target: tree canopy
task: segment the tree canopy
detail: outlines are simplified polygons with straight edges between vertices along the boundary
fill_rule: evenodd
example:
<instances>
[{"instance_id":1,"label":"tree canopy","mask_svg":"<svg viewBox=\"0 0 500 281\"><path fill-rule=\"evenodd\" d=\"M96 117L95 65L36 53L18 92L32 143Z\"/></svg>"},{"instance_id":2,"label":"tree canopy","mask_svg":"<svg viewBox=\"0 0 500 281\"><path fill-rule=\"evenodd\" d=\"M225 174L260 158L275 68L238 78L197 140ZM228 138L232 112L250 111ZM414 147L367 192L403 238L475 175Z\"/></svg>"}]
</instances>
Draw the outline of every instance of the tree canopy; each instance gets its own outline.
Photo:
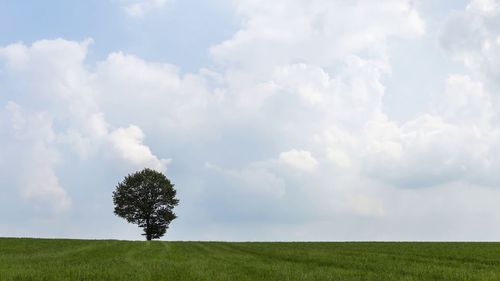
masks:
<instances>
[{"instance_id":1,"label":"tree canopy","mask_svg":"<svg viewBox=\"0 0 500 281\"><path fill-rule=\"evenodd\" d=\"M125 219L130 223L136 224L144 230L143 235L149 240L161 238L166 232L170 224L177 216L173 211L174 207L178 205L179 200L175 198L176 194L174 186L166 176L159 172L147 168L135 173L127 175L122 182L117 185L116 189L113 193L113 200L115 205L114 214Z\"/></svg>"}]
</instances>

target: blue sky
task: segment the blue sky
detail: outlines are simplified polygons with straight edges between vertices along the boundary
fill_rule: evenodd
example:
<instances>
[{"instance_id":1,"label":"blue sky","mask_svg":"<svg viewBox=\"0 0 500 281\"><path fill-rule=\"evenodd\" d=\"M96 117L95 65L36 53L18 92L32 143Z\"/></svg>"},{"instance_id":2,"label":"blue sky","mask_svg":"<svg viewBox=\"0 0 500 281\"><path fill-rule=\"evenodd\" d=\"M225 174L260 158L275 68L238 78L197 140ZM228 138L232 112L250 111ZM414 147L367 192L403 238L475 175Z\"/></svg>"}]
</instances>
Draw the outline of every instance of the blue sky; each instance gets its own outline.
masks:
<instances>
[{"instance_id":1,"label":"blue sky","mask_svg":"<svg viewBox=\"0 0 500 281\"><path fill-rule=\"evenodd\" d=\"M500 2L496 0L443 1L417 0L349 1L313 0L213 0L10 1L0 2L0 236L141 239L139 229L114 216L111 195L116 184L127 174L146 167L162 171L176 184L181 202L177 210L178 217L164 239L183 240L496 240L500 236L498 200L499 117Z\"/></svg>"},{"instance_id":2,"label":"blue sky","mask_svg":"<svg viewBox=\"0 0 500 281\"><path fill-rule=\"evenodd\" d=\"M12 1L8 0L1 3L1 43L5 45L14 42L22 41L27 43L42 39L50 39L61 38L80 41L86 38L92 38L100 44L90 50L89 60L103 59L111 52L120 50L135 54L145 59L163 62L174 63L186 71L196 71L199 67L209 63L207 49L211 46L231 36L238 29L238 21L233 15L231 9L225 1L171 1L166 5L139 18L127 16L123 9L128 4L133 4L133 1L43 1Z\"/></svg>"}]
</instances>

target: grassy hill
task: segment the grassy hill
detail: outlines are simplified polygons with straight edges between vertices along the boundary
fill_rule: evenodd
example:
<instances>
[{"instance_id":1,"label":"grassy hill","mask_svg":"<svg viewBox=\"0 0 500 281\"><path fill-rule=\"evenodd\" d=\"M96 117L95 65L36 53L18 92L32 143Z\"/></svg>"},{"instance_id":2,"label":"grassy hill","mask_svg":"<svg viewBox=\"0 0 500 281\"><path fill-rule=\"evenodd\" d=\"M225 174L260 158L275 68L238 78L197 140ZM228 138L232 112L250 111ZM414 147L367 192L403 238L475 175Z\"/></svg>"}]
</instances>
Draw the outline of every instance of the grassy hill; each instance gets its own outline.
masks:
<instances>
[{"instance_id":1,"label":"grassy hill","mask_svg":"<svg viewBox=\"0 0 500 281\"><path fill-rule=\"evenodd\" d=\"M149 242L62 240L26 239L9 239L0 239L0 280L44 280L48 281L63 280L173 280L177 281L188 280L355 280L500 280L500 243L231 243L209 242Z\"/></svg>"}]
</instances>

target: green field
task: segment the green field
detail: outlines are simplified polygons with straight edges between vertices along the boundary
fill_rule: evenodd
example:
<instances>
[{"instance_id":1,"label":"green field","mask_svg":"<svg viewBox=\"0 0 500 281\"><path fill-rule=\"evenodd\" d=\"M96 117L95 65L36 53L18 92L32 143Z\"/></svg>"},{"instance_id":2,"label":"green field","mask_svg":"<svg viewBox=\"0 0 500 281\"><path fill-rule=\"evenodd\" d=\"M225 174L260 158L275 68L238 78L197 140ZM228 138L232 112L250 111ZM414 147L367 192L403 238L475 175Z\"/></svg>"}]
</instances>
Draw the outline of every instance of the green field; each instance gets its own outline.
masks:
<instances>
[{"instance_id":1,"label":"green field","mask_svg":"<svg viewBox=\"0 0 500 281\"><path fill-rule=\"evenodd\" d=\"M241 243L207 242L148 242L21 239L0 239L0 280L134 280L335 280L500 280L500 243Z\"/></svg>"}]
</instances>

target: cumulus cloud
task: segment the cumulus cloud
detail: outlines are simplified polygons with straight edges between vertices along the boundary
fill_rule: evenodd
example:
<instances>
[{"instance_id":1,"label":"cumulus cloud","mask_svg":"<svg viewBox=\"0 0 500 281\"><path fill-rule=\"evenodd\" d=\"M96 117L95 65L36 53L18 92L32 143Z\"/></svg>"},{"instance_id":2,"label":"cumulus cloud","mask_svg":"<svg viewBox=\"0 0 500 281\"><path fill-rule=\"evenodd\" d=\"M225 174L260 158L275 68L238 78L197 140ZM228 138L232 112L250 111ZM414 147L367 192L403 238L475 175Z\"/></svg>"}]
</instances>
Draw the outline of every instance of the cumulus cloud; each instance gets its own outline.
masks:
<instances>
[{"instance_id":1,"label":"cumulus cloud","mask_svg":"<svg viewBox=\"0 0 500 281\"><path fill-rule=\"evenodd\" d=\"M7 94L0 97L0 102L27 111L8 124L0 122L2 128L10 127L14 135L30 134L32 127L45 128L40 135L18 145L26 149L35 175L47 174L42 184L26 183L19 189L27 196L70 202L57 172L57 165L67 164L69 154L83 162L102 161L110 171L117 165L131 169L147 166L162 171L172 165L182 204L178 213L192 224L179 222L177 239L232 239L220 235L233 226L245 229L232 235L240 239L426 239L486 237L469 226L485 223L485 212L494 220L500 217L491 198L497 195L495 174L499 156L497 118L498 109L495 62L499 53L497 1L475 0L447 20L440 41L445 52L464 65L465 74L450 73L442 91L433 97L428 110L404 122L393 121L384 109L385 82L391 70L391 43L400 40L418 40L425 33L426 25L413 0L355 1L298 0L288 1L246 1L233 1L236 15L242 20L239 32L209 49L213 64L196 72L183 72L175 65L144 60L135 55L115 51L95 64L86 60L91 41L41 40L29 45L18 43L0 48L0 79L7 82L0 87ZM142 16L147 10L166 4L162 2L136 2L131 16ZM41 116L44 125L24 126L26 116ZM1 134L3 145L15 147L14 140ZM256 225L264 231L245 232ZM16 152L2 157L17 158ZM462 235L448 236L454 230ZM205 227L210 231L201 231L195 227ZM486 202L480 206L472 200Z\"/></svg>"},{"instance_id":2,"label":"cumulus cloud","mask_svg":"<svg viewBox=\"0 0 500 281\"><path fill-rule=\"evenodd\" d=\"M31 114L27 112L16 103L10 102L5 107L3 116L8 118L8 124L4 124L2 129L9 131L9 138L2 141L3 148L11 151L6 154L9 166L14 167L13 173L9 175L5 174L4 176L18 183L21 195L25 198L32 201L37 207L42 208L48 207L57 212L63 211L71 206L71 201L67 193L61 186L55 172L56 167L60 162L59 154L52 144L54 140L55 136L52 125L52 120L44 113L39 113Z\"/></svg>"},{"instance_id":3,"label":"cumulus cloud","mask_svg":"<svg viewBox=\"0 0 500 281\"><path fill-rule=\"evenodd\" d=\"M374 2L366 1L326 1L322 0L306 1L299 0L287 1L283 0L270 2L245 0L246 1L233 1L237 12L244 21L243 26L233 37L212 48L211 53L219 61L229 63L242 63L248 66L291 63L292 62L303 62L321 66L331 65L338 59L359 51L367 51L378 55L385 47L386 40L393 36L407 38L411 38L423 34L426 26L410 0L390 0Z\"/></svg>"},{"instance_id":4,"label":"cumulus cloud","mask_svg":"<svg viewBox=\"0 0 500 281\"><path fill-rule=\"evenodd\" d=\"M221 71L202 70L198 73L181 75L175 66L145 61L135 56L121 53L112 53L92 71L85 66L85 57L90 40L82 43L59 40L34 42L31 47L22 44L12 45L3 48L9 75L31 79L32 88L19 90L29 98L36 92L40 108L33 108L34 112L44 109L54 116L57 129L57 141L73 148L78 155L90 158L100 153L111 153L133 166L148 165L162 170L168 162L155 156L150 148L144 145L144 132L169 145L186 150L181 141L196 137L196 147L210 145L212 150L221 152L229 146L236 146L237 150L244 150L241 142L231 142L222 137L243 133L242 139L259 138L268 141L279 139L263 158L241 163L243 168L215 169L226 184L220 190L230 190L231 186L246 186L245 190L259 190L283 202L282 209L308 194L309 202L317 201L324 193L335 194L329 187L330 179L317 180L280 169L284 166L309 172L318 169L327 158L317 159L311 155L328 155L344 160L340 168L359 166L360 157L356 150L358 144L341 142L332 146L323 137L335 130L334 136L345 135L345 140L358 140L369 120L384 120L382 109L383 86L379 79L389 70L384 47L386 41L393 37L412 38L422 34L425 25L408 1L390 1L367 7L362 2L350 4L339 2L317 1L310 5L300 1L278 3L279 9L271 9L265 2L237 2L237 11L246 19L243 28L232 38L212 48L213 61L218 65L230 64ZM346 200L353 203L338 208L366 214L375 201L361 194ZM209 153L201 150L201 156L197 156L191 161L211 161ZM234 193L235 204L246 200L244 193ZM331 201L326 200L322 212L332 213ZM36 79L38 73L48 73L47 69L52 73L42 81ZM305 28L304 32L291 32L290 23L297 28ZM338 21L350 28L337 28L332 20ZM346 13L365 21L361 26ZM258 206L248 205L247 214L255 211ZM303 206L305 214L311 215L316 212ZM304 149L287 151L283 147L300 147ZM391 148L385 144L377 146L384 151ZM256 147L249 146L249 159ZM340 70L333 72L328 69L336 65ZM309 189L305 190L299 185L308 183ZM340 197L350 198L348 192ZM257 52L265 46L266 52Z\"/></svg>"},{"instance_id":5,"label":"cumulus cloud","mask_svg":"<svg viewBox=\"0 0 500 281\"><path fill-rule=\"evenodd\" d=\"M79 43L58 39L38 41L29 46L19 43L0 48L0 57L4 63L2 68L6 79L4 86L9 95L3 97L7 103L7 109L12 118L12 124L3 124L4 128L10 126L12 135L20 137L23 141L9 139L5 140L9 146L11 142L16 142L16 151L24 155L21 162L16 161L17 155L10 153L8 160L19 165L19 169L26 171L20 184L22 193L26 198L41 201L61 209L70 207L69 196L60 182L55 168L56 164L63 163L68 156L59 152L69 145L81 158L94 159L98 155L112 154L130 167L138 168L147 167L165 171L168 160L157 158L143 142L144 134L139 127L131 125L125 128L107 123L96 97L101 94L99 85L94 84L95 75L87 69L84 62L91 39Z\"/></svg>"},{"instance_id":6,"label":"cumulus cloud","mask_svg":"<svg viewBox=\"0 0 500 281\"><path fill-rule=\"evenodd\" d=\"M92 77L93 83L101 94L96 97L98 103L109 119L118 122L125 120L143 127L153 126L158 129L169 128L173 131L186 130L201 126L205 119L207 103L210 93L206 86L205 78L196 74L180 74L176 66L168 64L148 62L136 56L117 52L109 55L104 61L98 62L96 72Z\"/></svg>"},{"instance_id":7,"label":"cumulus cloud","mask_svg":"<svg viewBox=\"0 0 500 281\"><path fill-rule=\"evenodd\" d=\"M494 0L476 0L470 2L464 10L449 17L442 30L440 39L441 45L450 55L451 57L464 64L472 74L481 79L489 86L499 88L498 78L500 74L497 66L500 61L500 46L499 42L500 34L500 5L498 1Z\"/></svg>"},{"instance_id":8,"label":"cumulus cloud","mask_svg":"<svg viewBox=\"0 0 500 281\"><path fill-rule=\"evenodd\" d=\"M139 169L144 166L163 172L166 170L166 165L170 160L159 159L154 155L152 153L148 146L143 144L144 134L139 127L132 125L127 128L120 128L110 133L110 141L113 148L124 160L136 165Z\"/></svg>"}]
</instances>

